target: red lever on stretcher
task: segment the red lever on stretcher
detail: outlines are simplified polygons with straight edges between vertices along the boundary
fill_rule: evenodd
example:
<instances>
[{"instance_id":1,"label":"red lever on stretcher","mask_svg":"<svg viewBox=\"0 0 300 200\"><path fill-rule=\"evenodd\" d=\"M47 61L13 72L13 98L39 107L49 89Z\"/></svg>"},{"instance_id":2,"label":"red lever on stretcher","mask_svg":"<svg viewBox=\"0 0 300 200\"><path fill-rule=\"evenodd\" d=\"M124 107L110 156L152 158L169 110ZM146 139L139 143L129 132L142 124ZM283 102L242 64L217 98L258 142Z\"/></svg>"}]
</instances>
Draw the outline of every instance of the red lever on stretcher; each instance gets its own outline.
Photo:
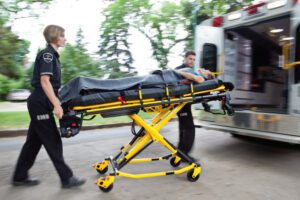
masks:
<instances>
[{"instance_id":1,"label":"red lever on stretcher","mask_svg":"<svg viewBox=\"0 0 300 200\"><path fill-rule=\"evenodd\" d=\"M120 96L118 96L118 102L119 100L122 104L126 104L126 101Z\"/></svg>"}]
</instances>

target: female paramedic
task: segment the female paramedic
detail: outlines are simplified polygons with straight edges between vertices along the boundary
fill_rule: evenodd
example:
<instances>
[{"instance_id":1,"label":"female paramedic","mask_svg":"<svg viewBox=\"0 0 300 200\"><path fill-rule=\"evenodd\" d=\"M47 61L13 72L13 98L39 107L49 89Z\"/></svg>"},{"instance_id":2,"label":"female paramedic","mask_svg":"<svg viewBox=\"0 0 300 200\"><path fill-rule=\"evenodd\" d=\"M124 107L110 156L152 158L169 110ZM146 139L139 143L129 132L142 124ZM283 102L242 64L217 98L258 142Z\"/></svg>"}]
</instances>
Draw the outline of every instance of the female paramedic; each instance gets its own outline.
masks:
<instances>
[{"instance_id":1,"label":"female paramedic","mask_svg":"<svg viewBox=\"0 0 300 200\"><path fill-rule=\"evenodd\" d=\"M12 185L16 186L25 185L30 186L39 184L39 180L35 179L29 177L28 172L33 165L37 155L42 145L44 146L60 178L62 184L62 188L69 188L81 185L85 183L85 179L80 179L74 176L72 171L64 161L62 143L55 121L53 114L60 119L63 115L63 111L58 98L58 90L61 85L61 70L60 66L59 55L57 51L59 47L63 47L66 41L63 28L56 25L49 25L43 30L44 37L48 45L45 49L38 53L35 62L32 80L31 83L34 89L27 101L27 104L31 121L29 127L26 141L22 149L18 160L16 166L12 181Z\"/></svg>"}]
</instances>

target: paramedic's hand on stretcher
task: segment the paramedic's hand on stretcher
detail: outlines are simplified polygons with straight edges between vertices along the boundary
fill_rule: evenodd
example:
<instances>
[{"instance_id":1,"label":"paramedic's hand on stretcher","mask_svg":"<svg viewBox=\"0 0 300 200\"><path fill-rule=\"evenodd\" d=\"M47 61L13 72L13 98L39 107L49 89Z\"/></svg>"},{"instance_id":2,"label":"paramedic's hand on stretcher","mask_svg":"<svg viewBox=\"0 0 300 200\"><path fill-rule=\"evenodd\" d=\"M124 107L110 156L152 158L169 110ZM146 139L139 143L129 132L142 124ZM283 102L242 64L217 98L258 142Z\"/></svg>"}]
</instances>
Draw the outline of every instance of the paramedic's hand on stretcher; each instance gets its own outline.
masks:
<instances>
[{"instance_id":1,"label":"paramedic's hand on stretcher","mask_svg":"<svg viewBox=\"0 0 300 200\"><path fill-rule=\"evenodd\" d=\"M197 76L193 74L186 72L180 71L176 71L185 78L189 80L193 81L197 83L201 83L201 82L205 81L203 77L199 76Z\"/></svg>"},{"instance_id":2,"label":"paramedic's hand on stretcher","mask_svg":"<svg viewBox=\"0 0 300 200\"><path fill-rule=\"evenodd\" d=\"M63 110L60 104L60 102L58 98L57 98L55 94L52 86L50 80L50 76L48 75L42 75L40 78L40 82L43 89L46 95L54 107L53 111L55 115L58 119L61 119L63 115Z\"/></svg>"},{"instance_id":3,"label":"paramedic's hand on stretcher","mask_svg":"<svg viewBox=\"0 0 300 200\"><path fill-rule=\"evenodd\" d=\"M208 79L214 79L215 77L214 73L213 75L212 72L210 70L200 69L198 69L198 73L201 74L202 74Z\"/></svg>"}]
</instances>

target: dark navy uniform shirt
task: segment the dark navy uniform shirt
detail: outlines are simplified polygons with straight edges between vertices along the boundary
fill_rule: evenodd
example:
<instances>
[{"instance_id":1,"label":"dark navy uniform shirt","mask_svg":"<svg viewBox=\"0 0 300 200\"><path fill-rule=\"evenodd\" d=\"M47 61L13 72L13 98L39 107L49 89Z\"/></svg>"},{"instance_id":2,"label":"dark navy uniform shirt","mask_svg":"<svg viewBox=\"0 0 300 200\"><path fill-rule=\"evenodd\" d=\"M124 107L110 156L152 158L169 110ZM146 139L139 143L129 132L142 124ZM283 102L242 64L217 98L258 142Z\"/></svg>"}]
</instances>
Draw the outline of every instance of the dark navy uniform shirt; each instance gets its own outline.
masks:
<instances>
[{"instance_id":1,"label":"dark navy uniform shirt","mask_svg":"<svg viewBox=\"0 0 300 200\"><path fill-rule=\"evenodd\" d=\"M57 51L49 44L48 45L44 50L43 50L39 52L36 58L34 66L33 76L31 81L31 85L35 88L41 88L40 77L42 75L49 75L50 77L50 81L54 90L58 90L60 88L61 84L61 70L60 66L59 55Z\"/></svg>"},{"instance_id":2,"label":"dark navy uniform shirt","mask_svg":"<svg viewBox=\"0 0 300 200\"><path fill-rule=\"evenodd\" d=\"M185 68L194 69L190 67L189 67L184 64L181 65L175 68L175 70L184 69ZM205 75L197 73L198 72L193 71L193 74L197 76L202 76L206 81L207 79L207 77Z\"/></svg>"}]
</instances>

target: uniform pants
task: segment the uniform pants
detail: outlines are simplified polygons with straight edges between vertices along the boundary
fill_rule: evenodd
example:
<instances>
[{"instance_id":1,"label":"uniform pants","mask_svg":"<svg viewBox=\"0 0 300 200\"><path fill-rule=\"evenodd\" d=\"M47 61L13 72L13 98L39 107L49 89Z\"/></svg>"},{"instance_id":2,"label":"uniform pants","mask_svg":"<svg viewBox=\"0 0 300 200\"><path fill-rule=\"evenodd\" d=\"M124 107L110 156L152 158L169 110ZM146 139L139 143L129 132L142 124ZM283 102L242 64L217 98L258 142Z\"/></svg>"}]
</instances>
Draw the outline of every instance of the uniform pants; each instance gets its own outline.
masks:
<instances>
[{"instance_id":1,"label":"uniform pants","mask_svg":"<svg viewBox=\"0 0 300 200\"><path fill-rule=\"evenodd\" d=\"M62 183L66 183L73 174L70 168L66 164L63 157L63 151L61 138L56 125L54 117L52 112L53 108L52 105L44 93L42 89L36 89L30 96L27 101L27 104L31 120L28 132L26 141L22 149L18 160L13 178L14 181L21 181L28 178L28 171L33 165L35 161L37 155L42 145L43 145L53 163Z\"/></svg>"},{"instance_id":2,"label":"uniform pants","mask_svg":"<svg viewBox=\"0 0 300 200\"><path fill-rule=\"evenodd\" d=\"M191 110L191 104L188 104L184 106L177 114L179 121L179 141L178 148L185 153L188 154L191 150L193 146L195 137L195 128L193 120L193 118Z\"/></svg>"}]
</instances>

